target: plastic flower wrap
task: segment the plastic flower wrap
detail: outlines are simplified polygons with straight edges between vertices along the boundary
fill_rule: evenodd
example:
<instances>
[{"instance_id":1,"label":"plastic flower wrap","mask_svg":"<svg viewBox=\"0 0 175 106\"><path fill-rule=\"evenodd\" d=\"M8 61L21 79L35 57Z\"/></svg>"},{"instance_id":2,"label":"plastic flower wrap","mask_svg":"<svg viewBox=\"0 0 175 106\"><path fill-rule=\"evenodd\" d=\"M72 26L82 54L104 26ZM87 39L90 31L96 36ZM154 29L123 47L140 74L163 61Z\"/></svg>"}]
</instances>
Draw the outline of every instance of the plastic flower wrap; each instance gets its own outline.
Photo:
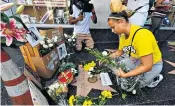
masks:
<instances>
[{"instance_id":1,"label":"plastic flower wrap","mask_svg":"<svg viewBox=\"0 0 175 106\"><path fill-rule=\"evenodd\" d=\"M66 100L68 89L66 84L60 84L59 82L55 82L46 88L48 89L47 92L52 99L59 105L64 106L62 105L67 105L67 100Z\"/></svg>"}]
</instances>

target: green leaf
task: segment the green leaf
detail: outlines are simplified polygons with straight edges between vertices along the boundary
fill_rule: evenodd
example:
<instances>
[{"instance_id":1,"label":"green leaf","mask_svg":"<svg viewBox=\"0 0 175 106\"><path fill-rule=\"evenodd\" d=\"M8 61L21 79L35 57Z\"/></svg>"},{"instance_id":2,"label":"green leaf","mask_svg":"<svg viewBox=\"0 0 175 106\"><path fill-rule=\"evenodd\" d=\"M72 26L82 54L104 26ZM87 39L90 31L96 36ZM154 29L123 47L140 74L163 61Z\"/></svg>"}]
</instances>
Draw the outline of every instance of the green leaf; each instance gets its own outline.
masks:
<instances>
[{"instance_id":1,"label":"green leaf","mask_svg":"<svg viewBox=\"0 0 175 106\"><path fill-rule=\"evenodd\" d=\"M122 93L122 99L125 99L127 95L124 93Z\"/></svg>"},{"instance_id":2,"label":"green leaf","mask_svg":"<svg viewBox=\"0 0 175 106\"><path fill-rule=\"evenodd\" d=\"M9 20L8 16L4 13L1 13L1 21L5 23L9 24Z\"/></svg>"},{"instance_id":3,"label":"green leaf","mask_svg":"<svg viewBox=\"0 0 175 106\"><path fill-rule=\"evenodd\" d=\"M1 41L0 42L4 44L6 43L6 38L5 37L1 37Z\"/></svg>"}]
</instances>

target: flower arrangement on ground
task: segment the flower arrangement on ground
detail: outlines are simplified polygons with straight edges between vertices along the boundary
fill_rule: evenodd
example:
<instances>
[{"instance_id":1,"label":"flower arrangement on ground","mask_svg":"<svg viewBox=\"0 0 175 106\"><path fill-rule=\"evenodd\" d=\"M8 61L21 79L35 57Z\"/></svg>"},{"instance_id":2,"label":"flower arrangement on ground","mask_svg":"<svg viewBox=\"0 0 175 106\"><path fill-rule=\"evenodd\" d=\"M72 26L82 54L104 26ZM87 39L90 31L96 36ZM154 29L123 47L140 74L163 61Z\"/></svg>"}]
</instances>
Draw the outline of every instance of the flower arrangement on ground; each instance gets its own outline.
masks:
<instances>
[{"instance_id":1,"label":"flower arrangement on ground","mask_svg":"<svg viewBox=\"0 0 175 106\"><path fill-rule=\"evenodd\" d=\"M68 102L70 106L78 105L83 106L88 106L97 105L101 106L106 104L107 100L112 98L113 95L112 94L110 91L105 90L101 92L100 96L96 98L92 98L87 96L88 97L79 96L75 95L77 96L72 95L70 96Z\"/></svg>"}]
</instances>

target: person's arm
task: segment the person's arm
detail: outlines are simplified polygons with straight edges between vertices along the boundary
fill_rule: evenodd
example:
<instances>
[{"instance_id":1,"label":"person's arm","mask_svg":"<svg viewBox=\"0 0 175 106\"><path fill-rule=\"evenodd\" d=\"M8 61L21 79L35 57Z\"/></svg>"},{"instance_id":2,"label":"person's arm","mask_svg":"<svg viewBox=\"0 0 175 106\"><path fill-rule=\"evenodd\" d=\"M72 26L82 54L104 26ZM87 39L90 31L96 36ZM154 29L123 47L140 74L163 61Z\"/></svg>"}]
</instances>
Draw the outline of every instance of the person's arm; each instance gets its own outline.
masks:
<instances>
[{"instance_id":1,"label":"person's arm","mask_svg":"<svg viewBox=\"0 0 175 106\"><path fill-rule=\"evenodd\" d=\"M79 15L79 17L77 18L70 16L69 19L69 24L74 25L72 24L76 24L78 21L82 21L83 19L83 15Z\"/></svg>"},{"instance_id":2,"label":"person's arm","mask_svg":"<svg viewBox=\"0 0 175 106\"><path fill-rule=\"evenodd\" d=\"M156 7L162 7L169 6L169 4L162 4L164 0L157 0L155 6Z\"/></svg>"},{"instance_id":3,"label":"person's arm","mask_svg":"<svg viewBox=\"0 0 175 106\"><path fill-rule=\"evenodd\" d=\"M115 58L121 56L123 54L123 50L116 50L116 51L110 54L111 59L112 58Z\"/></svg>"},{"instance_id":4,"label":"person's arm","mask_svg":"<svg viewBox=\"0 0 175 106\"><path fill-rule=\"evenodd\" d=\"M98 23L97 22L97 18L94 7L93 7L92 11L92 15L91 18L94 24Z\"/></svg>"},{"instance_id":5,"label":"person's arm","mask_svg":"<svg viewBox=\"0 0 175 106\"><path fill-rule=\"evenodd\" d=\"M117 71L117 75L123 78L125 78L139 75L149 71L151 71L151 70L153 66L153 56L154 55L150 54L149 55L141 57L141 62L142 64L138 67L133 70L132 70L127 73L125 73L121 70Z\"/></svg>"}]
</instances>

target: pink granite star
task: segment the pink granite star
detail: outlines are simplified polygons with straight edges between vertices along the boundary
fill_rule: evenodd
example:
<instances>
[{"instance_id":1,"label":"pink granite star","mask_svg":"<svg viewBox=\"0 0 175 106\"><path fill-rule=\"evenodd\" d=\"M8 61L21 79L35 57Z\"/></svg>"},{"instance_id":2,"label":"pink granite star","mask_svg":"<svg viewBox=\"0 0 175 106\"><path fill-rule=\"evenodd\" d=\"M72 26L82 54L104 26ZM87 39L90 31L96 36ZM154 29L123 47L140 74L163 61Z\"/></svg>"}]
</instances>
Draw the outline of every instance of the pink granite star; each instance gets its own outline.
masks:
<instances>
[{"instance_id":1,"label":"pink granite star","mask_svg":"<svg viewBox=\"0 0 175 106\"><path fill-rule=\"evenodd\" d=\"M91 89L106 90L114 92L116 92L116 90L115 90L109 86L102 86L101 80L100 79L100 75L97 75L98 79L97 82L93 83L88 82L88 72L84 72L82 67L79 68L79 74L77 78L76 76L77 82L70 85L77 86L77 93L75 94L83 96L87 96L88 94L91 90Z\"/></svg>"},{"instance_id":2,"label":"pink granite star","mask_svg":"<svg viewBox=\"0 0 175 106\"><path fill-rule=\"evenodd\" d=\"M174 67L175 67L175 63L165 60L165 62L166 62L173 66ZM175 70L171 70L173 71L167 72L170 74L175 74Z\"/></svg>"}]
</instances>

